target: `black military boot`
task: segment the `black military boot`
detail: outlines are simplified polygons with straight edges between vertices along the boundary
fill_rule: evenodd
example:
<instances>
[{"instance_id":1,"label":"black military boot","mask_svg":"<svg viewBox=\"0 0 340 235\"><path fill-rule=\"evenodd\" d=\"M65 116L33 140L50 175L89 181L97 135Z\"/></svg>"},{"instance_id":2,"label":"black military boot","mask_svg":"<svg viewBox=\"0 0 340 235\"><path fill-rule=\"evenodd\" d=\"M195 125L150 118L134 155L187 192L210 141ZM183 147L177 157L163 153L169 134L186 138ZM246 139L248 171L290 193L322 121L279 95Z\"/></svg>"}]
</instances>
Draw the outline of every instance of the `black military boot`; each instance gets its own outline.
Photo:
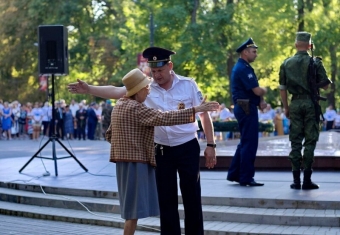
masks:
<instances>
[{"instance_id":1,"label":"black military boot","mask_svg":"<svg viewBox=\"0 0 340 235\"><path fill-rule=\"evenodd\" d=\"M290 185L290 188L293 189L301 189L300 173L300 170L294 170L292 171L293 175L293 184Z\"/></svg>"},{"instance_id":2,"label":"black military boot","mask_svg":"<svg viewBox=\"0 0 340 235\"><path fill-rule=\"evenodd\" d=\"M304 177L303 182L302 189L319 189L319 185L316 184L311 181L312 170L304 170Z\"/></svg>"}]
</instances>

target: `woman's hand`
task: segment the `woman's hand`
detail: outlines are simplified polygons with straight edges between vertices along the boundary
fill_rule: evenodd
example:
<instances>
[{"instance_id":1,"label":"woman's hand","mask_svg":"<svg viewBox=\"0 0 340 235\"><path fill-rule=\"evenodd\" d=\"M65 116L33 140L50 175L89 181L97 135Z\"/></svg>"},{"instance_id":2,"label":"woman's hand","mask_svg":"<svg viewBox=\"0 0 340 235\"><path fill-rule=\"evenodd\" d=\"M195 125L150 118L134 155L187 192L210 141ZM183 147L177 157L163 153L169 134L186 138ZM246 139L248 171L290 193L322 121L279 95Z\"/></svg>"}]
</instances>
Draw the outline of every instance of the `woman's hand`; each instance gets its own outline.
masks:
<instances>
[{"instance_id":1,"label":"woman's hand","mask_svg":"<svg viewBox=\"0 0 340 235\"><path fill-rule=\"evenodd\" d=\"M77 94L85 94L89 93L89 85L85 82L79 79L77 79L77 82L68 84L68 86L67 87L69 92Z\"/></svg>"},{"instance_id":2,"label":"woman's hand","mask_svg":"<svg viewBox=\"0 0 340 235\"><path fill-rule=\"evenodd\" d=\"M206 97L207 99L206 95L203 100L199 106L195 106L194 108L196 113L199 112L214 111L219 109L219 103L214 101L208 102L206 102Z\"/></svg>"}]
</instances>

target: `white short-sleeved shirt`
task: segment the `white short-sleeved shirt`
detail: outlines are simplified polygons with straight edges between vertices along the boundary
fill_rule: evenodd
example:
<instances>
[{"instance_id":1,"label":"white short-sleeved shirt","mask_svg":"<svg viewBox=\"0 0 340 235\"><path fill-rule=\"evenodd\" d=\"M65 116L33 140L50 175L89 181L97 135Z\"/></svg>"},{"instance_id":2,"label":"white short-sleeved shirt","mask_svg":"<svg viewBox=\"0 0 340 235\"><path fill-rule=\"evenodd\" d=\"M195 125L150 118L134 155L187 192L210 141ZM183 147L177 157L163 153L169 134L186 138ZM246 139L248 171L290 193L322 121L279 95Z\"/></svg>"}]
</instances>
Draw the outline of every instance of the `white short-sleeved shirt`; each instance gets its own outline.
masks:
<instances>
[{"instance_id":1,"label":"white short-sleeved shirt","mask_svg":"<svg viewBox=\"0 0 340 235\"><path fill-rule=\"evenodd\" d=\"M335 110L328 110L324 113L324 117L326 121L334 121L335 118L337 114Z\"/></svg>"},{"instance_id":2,"label":"white short-sleeved shirt","mask_svg":"<svg viewBox=\"0 0 340 235\"><path fill-rule=\"evenodd\" d=\"M31 112L32 116L33 116L33 120L39 122L42 120L43 112L41 108L33 108Z\"/></svg>"},{"instance_id":3,"label":"white short-sleeved shirt","mask_svg":"<svg viewBox=\"0 0 340 235\"><path fill-rule=\"evenodd\" d=\"M219 119L223 121L224 120L229 119L227 118L232 118L233 116L231 112L228 110L230 109L224 108L220 111Z\"/></svg>"},{"instance_id":4,"label":"white short-sleeved shirt","mask_svg":"<svg viewBox=\"0 0 340 235\"><path fill-rule=\"evenodd\" d=\"M76 102L75 104L70 104L69 106L72 113L72 116L75 117L76 115L76 111L79 110L79 106Z\"/></svg>"},{"instance_id":5,"label":"white short-sleeved shirt","mask_svg":"<svg viewBox=\"0 0 340 235\"><path fill-rule=\"evenodd\" d=\"M340 126L340 114L338 113L335 117L334 122L334 126L339 128Z\"/></svg>"},{"instance_id":6,"label":"white short-sleeved shirt","mask_svg":"<svg viewBox=\"0 0 340 235\"><path fill-rule=\"evenodd\" d=\"M47 122L51 120L52 116L52 107L50 106L44 106L41 108L43 117L42 120L43 121Z\"/></svg>"},{"instance_id":7,"label":"white short-sleeved shirt","mask_svg":"<svg viewBox=\"0 0 340 235\"><path fill-rule=\"evenodd\" d=\"M95 112L97 116L101 116L102 114L102 109L100 108L96 109L94 109Z\"/></svg>"},{"instance_id":8,"label":"white short-sleeved shirt","mask_svg":"<svg viewBox=\"0 0 340 235\"><path fill-rule=\"evenodd\" d=\"M146 106L157 109L163 111L178 110L178 105L184 104L184 108L188 108L200 105L203 99L202 93L200 92L196 83L193 79L181 76L176 74L172 70L172 74L174 77L172 87L168 90L161 88L154 80L151 84L151 89L150 93L144 103ZM155 127L155 132L154 141L159 144L170 146L176 146L187 142L196 137L197 133L198 127L197 121L193 123L171 126L159 126Z\"/></svg>"}]
</instances>

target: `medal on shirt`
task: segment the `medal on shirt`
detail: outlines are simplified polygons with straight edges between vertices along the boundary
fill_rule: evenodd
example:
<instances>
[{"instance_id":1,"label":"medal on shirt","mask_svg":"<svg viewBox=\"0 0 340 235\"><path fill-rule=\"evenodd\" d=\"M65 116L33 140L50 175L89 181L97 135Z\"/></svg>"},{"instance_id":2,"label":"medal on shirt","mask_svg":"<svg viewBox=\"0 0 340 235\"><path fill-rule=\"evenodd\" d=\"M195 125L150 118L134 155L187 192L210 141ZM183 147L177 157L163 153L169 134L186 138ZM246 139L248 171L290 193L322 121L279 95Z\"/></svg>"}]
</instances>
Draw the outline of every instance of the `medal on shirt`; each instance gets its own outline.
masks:
<instances>
[{"instance_id":1,"label":"medal on shirt","mask_svg":"<svg viewBox=\"0 0 340 235\"><path fill-rule=\"evenodd\" d=\"M178 110L185 109L185 104L183 102L179 102L181 103L178 103Z\"/></svg>"}]
</instances>

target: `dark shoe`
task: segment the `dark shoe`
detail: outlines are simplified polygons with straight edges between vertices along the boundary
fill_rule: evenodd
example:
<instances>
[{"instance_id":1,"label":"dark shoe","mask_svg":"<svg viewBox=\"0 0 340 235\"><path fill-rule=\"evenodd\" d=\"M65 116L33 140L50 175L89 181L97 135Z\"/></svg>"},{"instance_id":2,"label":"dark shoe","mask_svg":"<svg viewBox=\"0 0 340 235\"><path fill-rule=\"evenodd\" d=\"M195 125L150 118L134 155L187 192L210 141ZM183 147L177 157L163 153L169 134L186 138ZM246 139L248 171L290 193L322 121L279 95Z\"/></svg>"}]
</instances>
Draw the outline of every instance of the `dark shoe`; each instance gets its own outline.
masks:
<instances>
[{"instance_id":1,"label":"dark shoe","mask_svg":"<svg viewBox=\"0 0 340 235\"><path fill-rule=\"evenodd\" d=\"M236 182L239 183L239 179L234 178L230 177L227 177L227 180L232 182Z\"/></svg>"},{"instance_id":2,"label":"dark shoe","mask_svg":"<svg viewBox=\"0 0 340 235\"><path fill-rule=\"evenodd\" d=\"M292 171L293 175L293 184L290 185L290 188L293 189L301 189L300 173L300 170L294 170L296 171Z\"/></svg>"},{"instance_id":3,"label":"dark shoe","mask_svg":"<svg viewBox=\"0 0 340 235\"><path fill-rule=\"evenodd\" d=\"M296 189L300 190L301 188L301 184L298 184L294 183L290 185L291 190L292 189Z\"/></svg>"},{"instance_id":4,"label":"dark shoe","mask_svg":"<svg viewBox=\"0 0 340 235\"><path fill-rule=\"evenodd\" d=\"M264 184L265 183L261 183L254 181L247 183L240 183L240 186L252 186L250 187L255 186L263 186Z\"/></svg>"},{"instance_id":5,"label":"dark shoe","mask_svg":"<svg viewBox=\"0 0 340 235\"><path fill-rule=\"evenodd\" d=\"M316 184L311 181L312 170L304 170L304 177L303 182L302 189L308 190L313 189L319 189L319 185Z\"/></svg>"},{"instance_id":6,"label":"dark shoe","mask_svg":"<svg viewBox=\"0 0 340 235\"><path fill-rule=\"evenodd\" d=\"M302 188L303 190L318 189L319 189L319 185L316 184L312 182L308 184L304 183L303 182Z\"/></svg>"}]
</instances>

